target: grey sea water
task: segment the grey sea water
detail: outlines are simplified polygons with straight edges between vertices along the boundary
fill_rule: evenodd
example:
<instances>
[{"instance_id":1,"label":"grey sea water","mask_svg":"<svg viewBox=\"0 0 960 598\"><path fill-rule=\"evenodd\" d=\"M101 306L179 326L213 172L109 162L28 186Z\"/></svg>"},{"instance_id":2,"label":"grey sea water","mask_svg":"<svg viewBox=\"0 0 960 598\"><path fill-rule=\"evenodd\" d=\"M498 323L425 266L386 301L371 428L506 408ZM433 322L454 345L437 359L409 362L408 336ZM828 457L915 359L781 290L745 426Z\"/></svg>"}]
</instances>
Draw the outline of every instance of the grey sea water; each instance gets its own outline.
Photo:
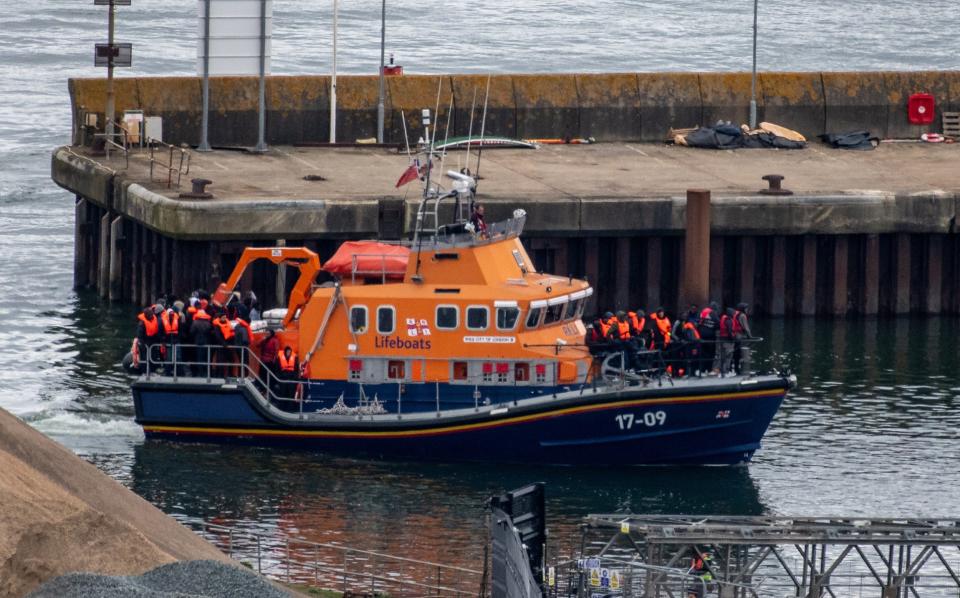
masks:
<instances>
[{"instance_id":1,"label":"grey sea water","mask_svg":"<svg viewBox=\"0 0 960 598\"><path fill-rule=\"evenodd\" d=\"M772 341L765 351L793 365L801 385L776 418L761 450L750 467L611 470L601 466L578 469L382 463L296 452L145 442L133 419L128 379L118 367L132 328L132 308L104 306L89 294L72 292L73 198L49 180L50 151L68 140L70 125L66 78L103 75L92 67L93 44L106 38L106 9L75 0L39 0L5 7L0 16L0 404L68 446L175 517L188 522L213 521L283 536L295 535L473 565L482 553L482 503L487 495L537 479L547 481L552 526L562 538L586 512L632 511L751 514L957 515L960 511L960 474L955 466L960 422L960 323L954 318L840 322L803 320L758 322L756 327ZM410 73L749 70L751 1L556 2L491 0L481 3L402 2L388 1L388 47ZM960 6L956 2L830 1L761 0L759 64L769 70L960 69ZM197 3L192 0L133 0L133 6L118 8L117 40L134 43L134 66L120 75L193 74ZM329 72L331 1L274 0L274 74ZM379 54L379 2L341 0L340 72L375 73Z\"/></svg>"}]
</instances>

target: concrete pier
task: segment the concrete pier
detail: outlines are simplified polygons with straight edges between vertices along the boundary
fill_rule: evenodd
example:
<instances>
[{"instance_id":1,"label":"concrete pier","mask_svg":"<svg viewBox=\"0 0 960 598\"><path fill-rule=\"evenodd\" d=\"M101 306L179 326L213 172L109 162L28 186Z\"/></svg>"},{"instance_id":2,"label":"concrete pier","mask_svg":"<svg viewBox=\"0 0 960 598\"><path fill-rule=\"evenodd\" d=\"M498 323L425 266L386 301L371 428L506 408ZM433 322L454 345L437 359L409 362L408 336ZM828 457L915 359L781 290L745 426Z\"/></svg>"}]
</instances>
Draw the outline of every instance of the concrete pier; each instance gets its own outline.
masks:
<instances>
[{"instance_id":1,"label":"concrete pier","mask_svg":"<svg viewBox=\"0 0 960 598\"><path fill-rule=\"evenodd\" d=\"M586 277L597 287L594 309L677 307L685 278L686 187L691 183L713 190L707 280L710 298L732 305L742 300L769 315L891 315L907 313L957 313L959 296L956 218L960 197L953 172L960 157L960 146L884 145L874 152L839 152L816 147L794 153L757 150L715 152L659 145L601 144L484 152L484 177L478 190L491 220L503 218L520 206L529 212L526 240L538 268ZM190 175L213 180L211 200L180 200L179 190L149 179L146 164L134 154L127 170L120 169L120 160L86 157L74 148L59 149L53 156L53 180L77 194L76 285L98 289L112 299L145 305L166 291L183 295L198 287L212 288L228 274L245 245L304 244L328 258L342 239L406 237L412 229L418 190L394 190L393 184L408 162L406 156L382 149L308 148L282 147L264 156L222 151L194 155ZM762 173L783 172L796 195L787 198L756 195ZM267 269L257 269L241 283L272 305L278 281ZM329 180L309 183L304 174L323 172ZM463 156L450 153L447 169Z\"/></svg>"},{"instance_id":2,"label":"concrete pier","mask_svg":"<svg viewBox=\"0 0 960 598\"><path fill-rule=\"evenodd\" d=\"M960 243L955 223L960 204L960 144L885 143L873 152L842 152L814 142L806 149L715 151L661 145L669 128L744 117L749 79L738 73L618 74L590 75L499 75L491 78L487 133L527 137L595 136L601 143L484 152L479 194L491 222L508 216L518 207L528 212L525 242L538 269L587 277L597 290L587 310L667 307L673 311L696 279L696 301L745 302L768 315L878 315L960 313ZM147 149L106 160L77 145L57 149L52 156L52 178L76 197L75 287L96 289L111 300L144 304L169 291L182 296L199 287L211 289L228 275L245 245L304 244L328 258L342 240L361 238L401 239L411 233L419 194L416 182L397 190L393 185L409 160L395 149L313 147L324 137L327 79L322 77L272 77L268 79L268 153L259 156L235 149L250 142L256 111L243 101L256 81L244 77L213 80L211 139L217 151L194 155L179 188L166 186L166 173L150 175ZM929 89L937 101L936 130L942 110L960 110L960 73L761 73L760 116L808 134L866 127L881 137L918 137L920 130L904 121L908 93ZM473 89L486 86L486 75L393 78L387 87L388 141L402 142L401 109L413 140L421 130L417 108L434 105L437 84L454 96L453 133L465 135ZM194 144L199 103L197 78L120 79L117 109L134 108L163 117L166 141ZM375 78L347 77L338 86L342 102L337 127L345 139L370 136L375 106ZM687 188L711 191L709 241L697 249L685 245ZM102 105L102 80L71 80L70 87L78 142L87 108ZM269 307L287 293L287 282L268 269L255 268L241 282ZM759 196L766 174L782 174L793 196ZM179 199L192 177L210 179L211 200ZM466 167L464 153L450 152L443 169ZM692 263L707 271L689 272Z\"/></svg>"}]
</instances>

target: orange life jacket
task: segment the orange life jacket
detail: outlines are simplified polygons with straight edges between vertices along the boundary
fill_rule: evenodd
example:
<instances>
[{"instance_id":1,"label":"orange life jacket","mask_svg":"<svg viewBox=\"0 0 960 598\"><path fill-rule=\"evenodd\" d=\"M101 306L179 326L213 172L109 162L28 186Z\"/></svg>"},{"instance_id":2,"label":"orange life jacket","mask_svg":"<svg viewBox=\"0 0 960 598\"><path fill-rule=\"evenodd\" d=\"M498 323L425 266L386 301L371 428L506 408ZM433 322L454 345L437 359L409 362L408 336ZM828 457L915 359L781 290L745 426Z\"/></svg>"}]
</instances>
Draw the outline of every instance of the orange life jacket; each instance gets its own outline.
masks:
<instances>
[{"instance_id":1,"label":"orange life jacket","mask_svg":"<svg viewBox=\"0 0 960 598\"><path fill-rule=\"evenodd\" d=\"M165 331L168 335L177 334L179 329L179 323L180 315L171 310L162 312L161 319Z\"/></svg>"},{"instance_id":2,"label":"orange life jacket","mask_svg":"<svg viewBox=\"0 0 960 598\"><path fill-rule=\"evenodd\" d=\"M610 327L610 323L607 321L601 319L600 322L602 335L603 337L607 337Z\"/></svg>"},{"instance_id":3,"label":"orange life jacket","mask_svg":"<svg viewBox=\"0 0 960 598\"><path fill-rule=\"evenodd\" d=\"M293 372L295 368L296 354L292 351L288 360L285 356L285 352L280 352L277 357L280 367L281 371L288 372Z\"/></svg>"},{"instance_id":4,"label":"orange life jacket","mask_svg":"<svg viewBox=\"0 0 960 598\"><path fill-rule=\"evenodd\" d=\"M694 339L698 340L702 339L698 331L696 326L689 321L686 321L683 325L683 329L686 330L692 331Z\"/></svg>"},{"instance_id":5,"label":"orange life jacket","mask_svg":"<svg viewBox=\"0 0 960 598\"><path fill-rule=\"evenodd\" d=\"M158 335L159 331L159 319L155 316L152 320L148 320L143 313L138 315L138 319L144 324L147 337L154 337Z\"/></svg>"},{"instance_id":6,"label":"orange life jacket","mask_svg":"<svg viewBox=\"0 0 960 598\"><path fill-rule=\"evenodd\" d=\"M620 339L625 340L630 338L630 326L629 322L625 321L620 322L618 319L616 323L618 328L617 331Z\"/></svg>"},{"instance_id":7,"label":"orange life jacket","mask_svg":"<svg viewBox=\"0 0 960 598\"><path fill-rule=\"evenodd\" d=\"M202 309L195 311L193 319L198 320L211 320L211 316Z\"/></svg>"},{"instance_id":8,"label":"orange life jacket","mask_svg":"<svg viewBox=\"0 0 960 598\"><path fill-rule=\"evenodd\" d=\"M636 312L631 311L627 313L628 320L635 331L640 332L643 328L644 323L645 325L644 319L639 318Z\"/></svg>"},{"instance_id":9,"label":"orange life jacket","mask_svg":"<svg viewBox=\"0 0 960 598\"><path fill-rule=\"evenodd\" d=\"M214 323L220 330L223 337L225 341L231 340L234 336L234 332L233 328L229 322L222 322L218 318Z\"/></svg>"},{"instance_id":10,"label":"orange life jacket","mask_svg":"<svg viewBox=\"0 0 960 598\"><path fill-rule=\"evenodd\" d=\"M671 325L669 320L666 316L660 317L655 313L650 316L654 321L658 329L664 340L664 345L669 345L671 333Z\"/></svg>"}]
</instances>

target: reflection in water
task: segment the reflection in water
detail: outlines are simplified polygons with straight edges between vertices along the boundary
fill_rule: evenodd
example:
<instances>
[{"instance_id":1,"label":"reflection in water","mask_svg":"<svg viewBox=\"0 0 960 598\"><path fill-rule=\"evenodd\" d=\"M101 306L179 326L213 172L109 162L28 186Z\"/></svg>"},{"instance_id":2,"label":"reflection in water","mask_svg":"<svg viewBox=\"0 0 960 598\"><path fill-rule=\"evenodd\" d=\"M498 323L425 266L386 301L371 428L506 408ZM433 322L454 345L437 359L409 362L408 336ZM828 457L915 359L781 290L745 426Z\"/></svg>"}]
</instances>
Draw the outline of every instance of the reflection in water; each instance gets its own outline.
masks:
<instances>
[{"instance_id":1,"label":"reflection in water","mask_svg":"<svg viewBox=\"0 0 960 598\"><path fill-rule=\"evenodd\" d=\"M481 559L486 533L484 528L485 502L490 496L537 480L547 483L549 524L559 550L568 551L582 517L590 512L715 513L750 515L766 513L748 468L607 468L583 469L486 466L474 464L423 464L353 460L313 453L270 449L149 442L135 447L129 483L134 491L184 522L196 524L204 521L302 538L320 542L334 542L427 560L474 565Z\"/></svg>"}]
</instances>

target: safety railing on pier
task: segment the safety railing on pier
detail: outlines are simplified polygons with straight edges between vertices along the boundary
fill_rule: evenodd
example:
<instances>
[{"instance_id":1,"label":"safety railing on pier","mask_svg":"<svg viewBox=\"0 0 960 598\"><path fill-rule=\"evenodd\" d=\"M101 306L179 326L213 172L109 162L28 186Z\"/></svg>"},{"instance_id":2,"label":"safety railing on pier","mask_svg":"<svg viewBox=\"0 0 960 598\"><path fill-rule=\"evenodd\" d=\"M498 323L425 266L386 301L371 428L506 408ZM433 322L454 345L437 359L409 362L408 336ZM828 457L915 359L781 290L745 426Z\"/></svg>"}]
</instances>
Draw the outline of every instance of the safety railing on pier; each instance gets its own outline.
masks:
<instances>
[{"instance_id":1,"label":"safety railing on pier","mask_svg":"<svg viewBox=\"0 0 960 598\"><path fill-rule=\"evenodd\" d=\"M129 168L129 155L131 147L129 132L121 123L114 121L109 124L111 124L113 133L98 133L93 136L104 140L104 150L109 158L110 148L113 148L122 153L125 163L125 168Z\"/></svg>"},{"instance_id":2,"label":"safety railing on pier","mask_svg":"<svg viewBox=\"0 0 960 598\"><path fill-rule=\"evenodd\" d=\"M192 154L187 148L174 146L148 137L146 141L149 149L150 181L154 182L155 170L160 169L166 176L166 185L168 189L175 186L179 188L183 176L189 175L191 159Z\"/></svg>"},{"instance_id":3,"label":"safety railing on pier","mask_svg":"<svg viewBox=\"0 0 960 598\"><path fill-rule=\"evenodd\" d=\"M107 156L112 148L122 153L125 163L125 168L129 169L129 162L131 154L135 156L141 155L135 150L147 148L146 158L149 164L149 174L151 183L157 180L164 183L167 188L180 187L183 177L189 175L192 154L186 146L175 146L153 138L144 136L141 131L128 132L127 125L114 121L112 125L113 133L97 133L93 137L103 139ZM159 179L156 178L159 170Z\"/></svg>"},{"instance_id":4,"label":"safety railing on pier","mask_svg":"<svg viewBox=\"0 0 960 598\"><path fill-rule=\"evenodd\" d=\"M202 522L186 522L198 533L232 558L241 562L260 574L277 581L366 596L417 597L442 597L463 598L480 595L483 585L484 573L478 570L344 546L340 544L317 542L296 538L281 538L249 530Z\"/></svg>"}]
</instances>

